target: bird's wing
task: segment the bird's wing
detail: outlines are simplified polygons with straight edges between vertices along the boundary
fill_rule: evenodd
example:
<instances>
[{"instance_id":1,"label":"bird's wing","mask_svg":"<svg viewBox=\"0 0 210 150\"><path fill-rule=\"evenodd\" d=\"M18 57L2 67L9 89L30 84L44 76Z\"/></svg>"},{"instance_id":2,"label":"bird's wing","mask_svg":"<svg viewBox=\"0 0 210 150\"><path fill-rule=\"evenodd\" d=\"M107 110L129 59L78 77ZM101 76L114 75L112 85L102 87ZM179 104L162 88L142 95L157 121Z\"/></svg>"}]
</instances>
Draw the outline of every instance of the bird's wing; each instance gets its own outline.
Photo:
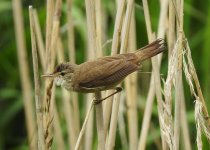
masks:
<instances>
[{"instance_id":1,"label":"bird's wing","mask_svg":"<svg viewBox=\"0 0 210 150\"><path fill-rule=\"evenodd\" d=\"M94 88L98 87L107 86L117 83L124 79L127 75L139 69L137 65L125 60L126 59L117 59L119 60L114 60L103 64L88 71L83 79L84 80L81 80L79 84L81 87L88 88Z\"/></svg>"}]
</instances>

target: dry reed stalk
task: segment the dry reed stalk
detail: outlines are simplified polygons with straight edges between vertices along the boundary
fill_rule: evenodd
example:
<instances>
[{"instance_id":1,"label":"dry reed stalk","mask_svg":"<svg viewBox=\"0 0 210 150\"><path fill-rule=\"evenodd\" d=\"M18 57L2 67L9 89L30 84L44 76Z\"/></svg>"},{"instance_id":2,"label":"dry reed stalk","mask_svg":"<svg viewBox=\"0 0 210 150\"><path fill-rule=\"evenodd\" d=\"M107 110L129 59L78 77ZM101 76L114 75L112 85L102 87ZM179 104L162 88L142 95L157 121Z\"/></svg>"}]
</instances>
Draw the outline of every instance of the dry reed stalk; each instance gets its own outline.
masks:
<instances>
[{"instance_id":1,"label":"dry reed stalk","mask_svg":"<svg viewBox=\"0 0 210 150\"><path fill-rule=\"evenodd\" d=\"M96 57L98 57L102 56L102 27L101 16L102 18L101 9L101 1L99 0L94 2L93 7L95 4L95 13L94 11L95 19L95 34L96 32L94 39L95 37L96 46L95 48L97 49L96 53ZM98 134L99 135L97 136L101 138L98 138L98 147L99 150L105 150L105 134L106 134L104 130L104 122L103 111L103 107L102 103L98 105L100 106L96 106L96 122ZM97 92L96 94L95 92L95 98L98 100L100 100L102 96L101 97L101 92Z\"/></svg>"},{"instance_id":2,"label":"dry reed stalk","mask_svg":"<svg viewBox=\"0 0 210 150\"><path fill-rule=\"evenodd\" d=\"M57 149L61 150L65 150L65 146L63 137L62 132L62 131L58 115L57 107L55 101L55 88L56 90L55 83L52 88L52 94L51 101L51 105L53 105L53 111L52 109L53 119L53 129L54 129L53 133L55 138L54 137L54 141L56 144Z\"/></svg>"},{"instance_id":3,"label":"dry reed stalk","mask_svg":"<svg viewBox=\"0 0 210 150\"><path fill-rule=\"evenodd\" d=\"M80 148L83 135L84 135L88 120L90 116L92 108L93 108L93 101L90 102L92 103L90 103L86 114L85 121L84 119L83 125L80 131L79 136L77 140L76 147L75 145L75 150L79 150L79 148Z\"/></svg>"},{"instance_id":4,"label":"dry reed stalk","mask_svg":"<svg viewBox=\"0 0 210 150\"><path fill-rule=\"evenodd\" d=\"M172 1L169 1L169 18L168 33L169 31L168 36L168 59L169 57L168 61L170 62L171 56L173 52L175 44L176 37L175 28L175 11L174 6ZM172 112L172 99L170 98L166 99L168 98L165 98L165 101L169 114L173 113ZM170 121L169 122L167 118L165 119L168 124ZM167 117L166 115L165 117Z\"/></svg>"},{"instance_id":5,"label":"dry reed stalk","mask_svg":"<svg viewBox=\"0 0 210 150\"><path fill-rule=\"evenodd\" d=\"M27 53L24 34L23 16L21 2L20 0L13 0L12 2L14 21L16 41L17 43L17 47L18 61L20 72L21 84L23 97L24 111L25 109L26 124L28 137L28 141L30 149L37 149L36 140L37 136L35 116L33 107L34 109L34 104L32 98L31 82L29 78L29 70L27 58Z\"/></svg>"},{"instance_id":6,"label":"dry reed stalk","mask_svg":"<svg viewBox=\"0 0 210 150\"><path fill-rule=\"evenodd\" d=\"M38 61L37 52L35 32L35 20L34 11L32 6L29 6L29 9L30 25L31 38L32 50L33 66L34 76L35 94L36 113L36 116L38 135L37 141L38 147L39 150L43 150L45 149L44 136L43 120L42 105L41 101L40 84L39 74Z\"/></svg>"},{"instance_id":7,"label":"dry reed stalk","mask_svg":"<svg viewBox=\"0 0 210 150\"><path fill-rule=\"evenodd\" d=\"M51 51L50 48L51 40L52 24L53 12L54 6L53 1L49 0L47 2L47 11L46 28L46 41L45 39L46 44L45 48L46 48L45 62L46 70L44 71L50 71L49 67L48 67L50 64ZM48 79L46 81L45 79L45 84L43 104L44 109L46 109L45 107L48 107L45 105L50 105L49 103L51 99L51 90L53 83L53 81ZM48 123L52 124L51 123L51 119L48 115L48 121L47 118L47 114L45 113L49 113L49 108L47 108L47 110L45 110L43 118L44 129L45 143L45 149L49 149L48 146L48 144L51 148L51 143L49 144L50 141L47 143L46 139L49 133L48 134L49 127ZM52 138L51 136L50 138ZM52 139L51 140L52 142Z\"/></svg>"},{"instance_id":8,"label":"dry reed stalk","mask_svg":"<svg viewBox=\"0 0 210 150\"><path fill-rule=\"evenodd\" d=\"M91 111L88 118L87 124L83 123L83 127L82 128L86 127L85 134L84 144L85 144L84 148L87 150L91 150L93 146L92 143L93 145L93 139L94 141L93 136L94 132L93 128L94 126L94 115L93 111ZM87 45L87 50L86 55L87 53L87 58L85 59L89 60L94 59L95 55L93 54L95 53L91 44L91 40L88 37L89 37L89 33L88 32L87 37L88 40ZM94 96L92 93L88 93L90 94L87 94L86 101L86 116L85 120L87 118L90 106L88 105L93 102L92 101L92 100ZM81 135L81 131L82 131L81 129L80 133ZM87 23L89 23L88 21ZM77 141L78 143L78 140Z\"/></svg>"},{"instance_id":9,"label":"dry reed stalk","mask_svg":"<svg viewBox=\"0 0 210 150\"><path fill-rule=\"evenodd\" d=\"M113 99L113 107L111 119L110 123L110 127L108 136L108 140L107 144L108 144L106 147L106 149L111 150L113 150L115 145L116 132L117 128L117 124L119 109L120 97L121 93L117 94L116 94Z\"/></svg>"},{"instance_id":10,"label":"dry reed stalk","mask_svg":"<svg viewBox=\"0 0 210 150\"><path fill-rule=\"evenodd\" d=\"M152 72L150 83L149 90L146 102L145 110L142 123L142 128L140 134L139 142L138 147L139 150L141 149L145 149L147 136L149 128L150 121L152 112L152 108L155 94L154 79L154 72ZM167 13L167 9L164 8L167 7L167 3L163 2L164 6L161 7L165 9L161 9L160 17L159 22L158 33L158 37L159 37L163 38L164 34L165 31L164 26L165 21L164 20L166 17ZM161 63L161 58L162 54L158 55L160 56L158 60L158 65L156 66L159 70ZM147 34L152 34L152 31L150 27L148 30L147 28ZM148 1L143 1L143 5L148 5L147 2ZM147 17L149 17L149 11L148 13L145 9ZM150 24L150 22L147 23Z\"/></svg>"},{"instance_id":11,"label":"dry reed stalk","mask_svg":"<svg viewBox=\"0 0 210 150\"><path fill-rule=\"evenodd\" d=\"M138 145L138 128L137 109L137 87L137 74L135 73L133 73L125 79L126 98L127 108L128 119L129 135L129 149L137 149ZM135 51L136 49L136 44L135 25L135 20L134 15L135 13L134 8L134 4L132 4L133 10L130 17L131 17L130 24L129 34L128 45L128 49L131 50L127 52Z\"/></svg>"},{"instance_id":12,"label":"dry reed stalk","mask_svg":"<svg viewBox=\"0 0 210 150\"><path fill-rule=\"evenodd\" d=\"M120 33L122 26L123 17L125 5L125 0L119 0L119 5L117 7L117 11L115 23L114 28L113 38L111 51L111 55L117 54L118 49L119 45L120 37ZM112 111L112 107L113 99L115 97L110 97L110 98L106 100L105 104L104 113L104 128L106 134L110 123L110 119ZM107 90L106 96L111 95L109 94L113 93L113 90L109 90L108 92ZM108 139L105 140L108 141Z\"/></svg>"},{"instance_id":13,"label":"dry reed stalk","mask_svg":"<svg viewBox=\"0 0 210 150\"><path fill-rule=\"evenodd\" d=\"M199 82L197 76L194 65L192 59L191 55L191 51L190 49L187 41L185 41L184 50L186 51L187 63L186 62L184 55L183 56L183 63L186 79L190 87L191 92L194 96L196 100L195 101L195 118L197 133L196 142L197 140L197 146L199 150L203 149L202 148L202 144L201 133L203 131L208 140L210 140L209 122L209 118L208 120L206 120L206 116L208 116L208 112L206 108L204 97L203 97ZM198 94L195 93L194 84L193 86L192 79L194 80L196 88Z\"/></svg>"},{"instance_id":14,"label":"dry reed stalk","mask_svg":"<svg viewBox=\"0 0 210 150\"><path fill-rule=\"evenodd\" d=\"M187 41L185 41L185 49L187 53L187 57L189 70L188 72L190 73L192 79L194 80L195 84L199 99L202 104L202 108L203 118L209 118L209 115L207 107L205 103L205 99L204 99L200 84L198 79L197 75L193 62L191 55L191 51ZM208 132L210 133L209 129L210 125L210 119L208 119L206 120ZM191 91L191 92L195 90L191 90L193 89L193 86L190 84L189 83ZM197 99L197 97L195 93L195 92L193 93L196 99ZM191 79L188 79L188 82L190 83L189 81ZM186 67L185 69L187 69Z\"/></svg>"},{"instance_id":15,"label":"dry reed stalk","mask_svg":"<svg viewBox=\"0 0 210 150\"><path fill-rule=\"evenodd\" d=\"M84 128L82 129L86 128L85 132L85 136L84 143L85 144L84 149L88 150L92 150L93 144L92 146L93 142L94 138L93 139L94 129L93 131L94 123L94 115L93 111L89 111L90 106L88 105L92 103L93 96L94 97L93 93L89 93L88 95L87 93L86 102L86 118L84 119L88 118L86 125L84 121L82 128ZM92 54L93 51L90 49L92 48L90 44L92 43L88 42L87 54L87 58L88 60L93 59L94 59L94 56ZM82 131L81 129L80 133L81 135L81 131ZM89 117L88 115L89 113ZM78 143L78 140L77 141Z\"/></svg>"},{"instance_id":16,"label":"dry reed stalk","mask_svg":"<svg viewBox=\"0 0 210 150\"><path fill-rule=\"evenodd\" d=\"M62 133L61 123L59 117L57 107L55 103L54 108L54 116L53 120L54 118L53 123L54 128L55 140L57 149L61 150L65 150L66 149L64 139Z\"/></svg>"},{"instance_id":17,"label":"dry reed stalk","mask_svg":"<svg viewBox=\"0 0 210 150\"><path fill-rule=\"evenodd\" d=\"M161 88L160 75L159 77L160 72L159 74L159 68L157 66L158 62L158 58L156 56L152 58L152 65L154 73L154 78L155 88L157 100L158 106L159 121L161 130L161 136L163 149L166 149L166 145L164 136L163 135L162 129L164 128L161 122L161 118L160 120L161 115L163 115L163 102Z\"/></svg>"},{"instance_id":18,"label":"dry reed stalk","mask_svg":"<svg viewBox=\"0 0 210 150\"><path fill-rule=\"evenodd\" d=\"M202 130L208 139L210 139L210 135L208 123L206 120L205 116L204 111L207 111L208 114L208 112L206 108L205 110L206 104L205 106L205 101L202 101L200 96L203 96L198 94L196 94L195 91L194 86L192 82L192 78L196 83L197 82L198 85L195 85L198 86L199 84L199 88L201 88L200 87L199 83L198 78L195 80L193 77L194 74L197 77L197 74L196 74L194 66L192 61L190 49L188 44L185 40L185 49L187 57L188 65L186 62L184 55L183 56L183 62L184 70L186 78L187 81L190 87L191 92L194 96L196 100L195 101L195 118L197 133L196 142L197 140L197 146L199 150L203 149L202 148L202 143L201 134ZM201 89L198 89L196 89L198 93L199 93L198 90L200 90L201 93L200 94L202 94Z\"/></svg>"},{"instance_id":19,"label":"dry reed stalk","mask_svg":"<svg viewBox=\"0 0 210 150\"><path fill-rule=\"evenodd\" d=\"M87 21L88 31L89 43L90 49L94 51L93 53L92 51L94 57L96 57L97 51L100 51L101 49L101 44L98 39L99 38L101 39L100 34L101 32L98 33L97 28L100 28L101 31L101 26L102 25L98 24L95 12L96 7L99 7L95 5L95 1L91 0L87 0L85 1L86 7L86 11ZM96 105L96 120L98 139L98 149L102 149L101 150L105 149L105 138L104 127L103 110L102 103ZM97 100L101 99L101 95L100 92L96 92L95 95L96 100L99 99Z\"/></svg>"},{"instance_id":20,"label":"dry reed stalk","mask_svg":"<svg viewBox=\"0 0 210 150\"><path fill-rule=\"evenodd\" d=\"M93 148L92 149L93 137L94 132L93 127L93 123L94 125L93 120L94 120L93 111L91 111L90 114L90 116L88 120L86 129L85 133L84 148L86 150L92 150ZM86 105L86 109L88 113L88 108L89 106L87 105L91 103L91 100L93 96L92 94L88 94L86 100L87 98Z\"/></svg>"},{"instance_id":21,"label":"dry reed stalk","mask_svg":"<svg viewBox=\"0 0 210 150\"><path fill-rule=\"evenodd\" d=\"M171 56L174 45L176 39L175 28L175 12L174 8L173 3L172 1L169 1L169 17L168 32L169 32L168 35L168 57L170 61L170 56Z\"/></svg>"},{"instance_id":22,"label":"dry reed stalk","mask_svg":"<svg viewBox=\"0 0 210 150\"><path fill-rule=\"evenodd\" d=\"M46 44L46 61L47 66L46 67L47 73L53 72L55 64L55 51L57 47L57 43L59 35L59 29L60 21L59 21L61 14L61 6L62 2L61 0L57 0L56 2L55 9L55 13L53 19L52 30L51 37L47 36L46 43L48 43L50 42L50 47L48 47L49 45ZM43 98L45 112L44 115L44 120L45 136L45 140L46 148L49 149L51 148L52 142L53 140L52 127L53 113L52 115L53 110L53 106L51 102L53 80L48 78L45 80L44 99ZM47 23L47 25L50 25L50 23ZM48 11L51 12L51 10Z\"/></svg>"},{"instance_id":23,"label":"dry reed stalk","mask_svg":"<svg viewBox=\"0 0 210 150\"><path fill-rule=\"evenodd\" d=\"M68 50L70 61L70 62L75 63L76 63L75 57L76 59L75 52L76 52L75 47L74 30L74 22L72 14L72 6L73 0L67 0L67 13L68 29ZM74 114L73 116L74 120L72 123L75 129L75 135L78 136L80 128L79 110L78 105L78 94L75 92L70 92L71 98L71 100L73 107L72 109Z\"/></svg>"},{"instance_id":24,"label":"dry reed stalk","mask_svg":"<svg viewBox=\"0 0 210 150\"><path fill-rule=\"evenodd\" d=\"M76 62L75 55L75 45L74 30L74 20L72 14L72 6L73 0L67 0L67 13L68 29L68 45L69 57L71 62L74 63Z\"/></svg>"},{"instance_id":25,"label":"dry reed stalk","mask_svg":"<svg viewBox=\"0 0 210 150\"><path fill-rule=\"evenodd\" d=\"M96 53L97 51L96 55L97 57L101 57L102 55L102 11L101 4L101 0L97 0L96 2L95 0L95 18L96 18L95 22L96 26L96 45L97 49Z\"/></svg>"},{"instance_id":26,"label":"dry reed stalk","mask_svg":"<svg viewBox=\"0 0 210 150\"><path fill-rule=\"evenodd\" d=\"M169 109L173 107L171 106L172 98L172 89L174 78L175 80L176 69L175 69L177 64L178 58L177 60L178 47L180 40L181 39L178 39L175 44L174 48L170 57L168 68L168 73L164 87L165 104L165 108L164 121L164 130L168 145L169 145L170 149L174 149L175 148L174 139L174 131L173 126L172 113L173 112Z\"/></svg>"},{"instance_id":27,"label":"dry reed stalk","mask_svg":"<svg viewBox=\"0 0 210 150\"><path fill-rule=\"evenodd\" d=\"M46 35L45 44L46 52L45 50L46 56L49 52L48 53L49 49L50 51L51 41L52 28L53 18L54 6L54 2L51 0L47 0L47 4L46 15ZM49 62L50 61L46 61L45 64L46 70ZM48 59L47 55L46 58Z\"/></svg>"},{"instance_id":28,"label":"dry reed stalk","mask_svg":"<svg viewBox=\"0 0 210 150\"><path fill-rule=\"evenodd\" d=\"M108 142L107 141L108 145L106 148L107 149L114 149L114 146L116 134L117 121L119 106L120 95L118 94L117 94L113 97L117 99L114 100L112 112L110 126ZM128 38L130 26L132 12L133 10L133 1L128 1L125 16L124 21L122 25L121 43L120 52L121 53L125 53L125 51L127 47ZM118 8L120 9L119 7L123 8L124 8L124 3L125 1L119 1L118 5L119 4ZM117 23L119 23L122 21L119 19L120 22ZM115 31L118 32L119 32L119 30ZM119 2L123 2L123 3L121 3ZM130 145L131 147L133 146L131 145ZM118 27L117 25L116 27ZM121 4L121 7L120 5Z\"/></svg>"},{"instance_id":29,"label":"dry reed stalk","mask_svg":"<svg viewBox=\"0 0 210 150\"><path fill-rule=\"evenodd\" d=\"M159 66L161 66L157 64L159 64L158 56L156 56L152 58L152 65L154 74L154 78L155 90L158 104L158 108L159 120L161 131L161 136L163 149L166 149L166 145L163 133L162 131L163 127L160 116L163 115L163 108L162 103L163 103L161 91L161 85L159 73ZM143 5L145 18L147 30L148 38L149 38L149 42L152 42L154 39L154 35L152 32L151 23L150 18L148 5L147 0L143 0ZM158 28L158 37L163 37L165 32L164 28L165 27L161 25L165 22L163 17L167 18L166 17L165 15L167 11L167 8L163 6L167 6L167 1L162 1L164 2L161 2L160 20Z\"/></svg>"},{"instance_id":30,"label":"dry reed stalk","mask_svg":"<svg viewBox=\"0 0 210 150\"><path fill-rule=\"evenodd\" d=\"M68 143L70 147L70 149L74 149L75 147L76 142L78 134L77 134L75 129L76 124L74 122L74 117L72 107L70 104L70 100L71 96L69 92L69 91L66 90L62 88L61 91L62 89L62 96L64 111L65 120L67 124L68 139ZM59 64L65 61L64 54L64 50L62 44L60 36L58 40L58 44L57 47L58 45L57 56L58 62Z\"/></svg>"},{"instance_id":31,"label":"dry reed stalk","mask_svg":"<svg viewBox=\"0 0 210 150\"><path fill-rule=\"evenodd\" d=\"M150 124L151 116L152 112L152 108L154 100L155 94L154 95L155 91L155 88L150 88L148 94L147 98L146 103L145 109L143 117L142 126L141 130L140 135L138 146L138 150L144 150L146 146L146 141L149 128ZM150 87L153 87L154 85L154 74L152 74L150 82Z\"/></svg>"},{"instance_id":32,"label":"dry reed stalk","mask_svg":"<svg viewBox=\"0 0 210 150\"><path fill-rule=\"evenodd\" d=\"M124 102L125 104L124 100L125 102L125 97L124 93L120 93L123 95L120 97L120 103L118 120L119 133L122 145L122 146L124 149L128 149L128 141L126 133L126 128L124 116L125 110Z\"/></svg>"},{"instance_id":33,"label":"dry reed stalk","mask_svg":"<svg viewBox=\"0 0 210 150\"><path fill-rule=\"evenodd\" d=\"M191 149L190 137L189 130L187 122L186 106L185 101L184 92L183 83L182 81L182 86L181 93L182 91L181 95L182 93L181 98L181 132L183 136L183 140L184 148L186 150L191 150L192 148Z\"/></svg>"},{"instance_id":34,"label":"dry reed stalk","mask_svg":"<svg viewBox=\"0 0 210 150\"><path fill-rule=\"evenodd\" d=\"M103 112L103 107L101 103L100 105L96 106L96 123L97 127L98 141L98 150L105 150L105 136L104 127ZM102 93L99 92L95 93L95 96L96 100L100 100L101 98L101 94Z\"/></svg>"},{"instance_id":35,"label":"dry reed stalk","mask_svg":"<svg viewBox=\"0 0 210 150\"><path fill-rule=\"evenodd\" d=\"M35 30L36 38L37 42L38 50L39 55L42 68L42 69L44 72L46 68L44 67L46 67L45 64L45 57L46 59L45 52L45 48L42 36L42 34L39 21L36 9L32 9L34 10L34 16Z\"/></svg>"},{"instance_id":36,"label":"dry reed stalk","mask_svg":"<svg viewBox=\"0 0 210 150\"><path fill-rule=\"evenodd\" d=\"M179 7L177 7L179 11L178 18L177 20L179 20L179 26L177 31L178 39L180 39L180 40L177 51L177 62L176 66L175 83L175 104L174 121L174 149L177 150L179 149L179 143L180 131L180 127L181 109L180 111L181 105L181 98L182 92L181 94L180 89L182 89L182 59L183 47L182 43L183 35L183 0L179 0ZM177 2L178 4L178 1Z\"/></svg>"}]
</instances>

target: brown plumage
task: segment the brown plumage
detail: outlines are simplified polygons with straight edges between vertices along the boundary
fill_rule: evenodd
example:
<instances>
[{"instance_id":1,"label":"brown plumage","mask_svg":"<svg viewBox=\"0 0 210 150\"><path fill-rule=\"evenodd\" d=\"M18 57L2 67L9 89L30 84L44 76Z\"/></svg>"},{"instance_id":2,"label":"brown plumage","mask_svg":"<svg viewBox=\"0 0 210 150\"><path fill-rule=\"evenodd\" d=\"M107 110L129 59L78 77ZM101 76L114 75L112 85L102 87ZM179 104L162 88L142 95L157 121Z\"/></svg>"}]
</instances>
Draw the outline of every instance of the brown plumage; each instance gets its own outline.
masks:
<instances>
[{"instance_id":1,"label":"brown plumage","mask_svg":"<svg viewBox=\"0 0 210 150\"><path fill-rule=\"evenodd\" d=\"M163 39L158 39L150 44L138 50L133 53L117 54L115 55L102 57L97 59L85 62L79 65L74 64L67 62L68 63L63 63L57 66L52 74L44 75L42 76L49 77L54 77L57 85L60 85L68 90L72 90L73 91L90 93L109 89L113 89L118 84L128 75L138 70L139 68L139 64L143 61L160 53L164 51L165 48L164 43L165 43Z\"/></svg>"}]
</instances>

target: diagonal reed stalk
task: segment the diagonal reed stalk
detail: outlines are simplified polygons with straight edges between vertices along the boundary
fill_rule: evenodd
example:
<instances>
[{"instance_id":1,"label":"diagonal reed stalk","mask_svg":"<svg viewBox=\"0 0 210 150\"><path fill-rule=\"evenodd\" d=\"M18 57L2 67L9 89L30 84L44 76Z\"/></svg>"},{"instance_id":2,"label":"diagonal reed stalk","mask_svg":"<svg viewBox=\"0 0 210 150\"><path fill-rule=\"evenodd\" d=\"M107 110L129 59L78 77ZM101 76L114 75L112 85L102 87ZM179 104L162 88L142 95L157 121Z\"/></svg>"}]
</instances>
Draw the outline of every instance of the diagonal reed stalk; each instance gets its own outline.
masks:
<instances>
[{"instance_id":1,"label":"diagonal reed stalk","mask_svg":"<svg viewBox=\"0 0 210 150\"><path fill-rule=\"evenodd\" d=\"M34 16L35 30L36 38L37 42L38 52L40 59L41 66L43 71L47 70L46 69L45 62L46 55L45 57L45 47L42 36L41 29L38 17L37 11L36 9L32 9L34 10Z\"/></svg>"}]
</instances>

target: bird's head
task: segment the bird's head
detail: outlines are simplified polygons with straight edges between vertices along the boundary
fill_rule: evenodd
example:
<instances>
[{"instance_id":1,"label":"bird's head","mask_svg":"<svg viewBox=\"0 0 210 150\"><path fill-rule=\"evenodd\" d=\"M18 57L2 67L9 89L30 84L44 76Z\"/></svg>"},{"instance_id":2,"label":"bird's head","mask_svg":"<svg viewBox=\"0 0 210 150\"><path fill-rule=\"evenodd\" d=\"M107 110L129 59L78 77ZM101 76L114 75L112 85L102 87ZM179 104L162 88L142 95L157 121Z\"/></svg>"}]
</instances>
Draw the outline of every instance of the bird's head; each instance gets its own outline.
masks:
<instances>
[{"instance_id":1,"label":"bird's head","mask_svg":"<svg viewBox=\"0 0 210 150\"><path fill-rule=\"evenodd\" d=\"M68 84L71 84L73 76L74 76L74 72L76 68L77 65L75 64L67 63L63 63L59 65L58 65L53 72L54 73L46 74L42 75L42 77L51 78L53 78L57 86L62 86L66 88L67 88Z\"/></svg>"}]
</instances>

